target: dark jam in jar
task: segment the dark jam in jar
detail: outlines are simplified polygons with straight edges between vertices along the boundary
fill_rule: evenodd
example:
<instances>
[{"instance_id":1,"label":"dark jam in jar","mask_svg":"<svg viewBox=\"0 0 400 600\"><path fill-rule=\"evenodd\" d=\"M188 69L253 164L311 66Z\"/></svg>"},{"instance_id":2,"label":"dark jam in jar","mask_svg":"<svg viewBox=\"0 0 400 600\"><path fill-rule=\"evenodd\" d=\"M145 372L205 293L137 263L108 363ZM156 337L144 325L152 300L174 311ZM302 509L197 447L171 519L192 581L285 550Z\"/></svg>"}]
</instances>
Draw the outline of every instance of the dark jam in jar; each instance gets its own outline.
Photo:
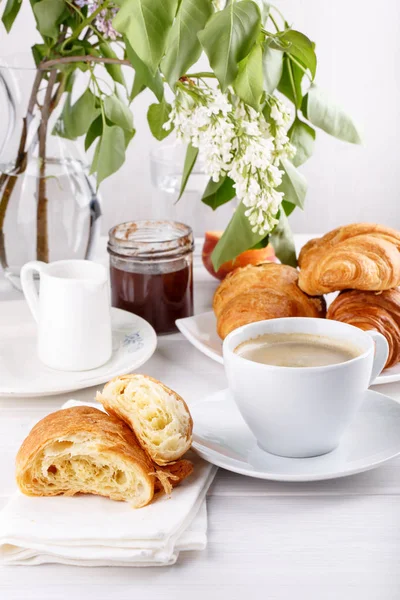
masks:
<instances>
[{"instance_id":1,"label":"dark jam in jar","mask_svg":"<svg viewBox=\"0 0 400 600\"><path fill-rule=\"evenodd\" d=\"M108 249L110 256L110 267L112 298L112 306L126 310L142 317L150 323L159 335L177 331L175 320L193 315L193 284L192 265L193 237L191 229L184 224L167 221L138 221L119 225L110 230Z\"/></svg>"}]
</instances>

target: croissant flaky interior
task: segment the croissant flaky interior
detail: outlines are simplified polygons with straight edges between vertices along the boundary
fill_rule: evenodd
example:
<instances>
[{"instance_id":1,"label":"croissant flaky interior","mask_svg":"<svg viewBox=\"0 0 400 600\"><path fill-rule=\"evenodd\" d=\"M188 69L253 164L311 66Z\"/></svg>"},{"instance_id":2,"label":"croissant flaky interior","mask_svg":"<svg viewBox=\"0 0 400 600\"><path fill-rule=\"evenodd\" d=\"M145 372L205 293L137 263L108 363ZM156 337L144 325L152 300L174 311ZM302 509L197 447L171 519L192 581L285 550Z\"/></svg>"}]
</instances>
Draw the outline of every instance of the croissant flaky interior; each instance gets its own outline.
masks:
<instances>
[{"instance_id":1,"label":"croissant flaky interior","mask_svg":"<svg viewBox=\"0 0 400 600\"><path fill-rule=\"evenodd\" d=\"M331 319L348 323L364 330L376 330L385 336L389 345L389 354L386 367L390 367L400 362L400 289L392 289L380 292L374 292L351 290L342 292L333 302L329 307L327 317Z\"/></svg>"},{"instance_id":2,"label":"croissant flaky interior","mask_svg":"<svg viewBox=\"0 0 400 600\"><path fill-rule=\"evenodd\" d=\"M300 270L299 285L302 290L311 295L321 294L348 289L374 291L387 290L400 285L400 233L390 228L375 224L361 223L340 227L320 238L309 241L300 252L299 261Z\"/></svg>"},{"instance_id":3,"label":"croissant flaky interior","mask_svg":"<svg viewBox=\"0 0 400 600\"><path fill-rule=\"evenodd\" d=\"M223 339L233 330L245 324L272 318L301 316L306 317L324 317L326 312L325 300L321 297L311 297L302 291L298 285L298 273L296 269L286 265L271 263L252 265L236 269L227 276L216 290L213 301L213 307L217 320L217 333Z\"/></svg>"},{"instance_id":4,"label":"croissant flaky interior","mask_svg":"<svg viewBox=\"0 0 400 600\"><path fill-rule=\"evenodd\" d=\"M16 459L16 476L18 485L24 494L34 496L50 496L61 495L72 496L78 493L105 495L114 500L124 500L129 502L135 507L140 507L149 503L153 498L155 484L154 465L144 450L140 447L134 434L125 423L94 408L82 406L57 411L47 416L36 425L22 444Z\"/></svg>"},{"instance_id":5,"label":"croissant flaky interior","mask_svg":"<svg viewBox=\"0 0 400 600\"><path fill-rule=\"evenodd\" d=\"M134 374L118 377L106 384L102 392L97 394L97 400L101 402L107 412L116 416L126 422L135 433L140 443L155 463L162 466L179 459L191 446L193 422L187 406L183 399L177 394L159 381L144 375Z\"/></svg>"}]
</instances>

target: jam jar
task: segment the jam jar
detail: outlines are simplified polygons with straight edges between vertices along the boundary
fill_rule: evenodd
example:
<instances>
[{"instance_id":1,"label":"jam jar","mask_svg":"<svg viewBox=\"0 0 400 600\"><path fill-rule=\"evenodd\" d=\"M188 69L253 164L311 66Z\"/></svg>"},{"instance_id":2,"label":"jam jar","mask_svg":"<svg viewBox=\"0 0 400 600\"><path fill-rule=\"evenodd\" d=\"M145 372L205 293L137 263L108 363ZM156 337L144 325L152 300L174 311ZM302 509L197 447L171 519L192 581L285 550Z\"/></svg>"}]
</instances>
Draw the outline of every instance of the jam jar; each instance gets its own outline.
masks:
<instances>
[{"instance_id":1,"label":"jam jar","mask_svg":"<svg viewBox=\"0 0 400 600\"><path fill-rule=\"evenodd\" d=\"M142 317L152 325L158 334L165 334L177 331L175 320L193 315L193 254L194 242L191 228L181 223L170 221L150 221L124 222L112 228L109 233L108 251L110 256L110 267L112 306L126 310Z\"/></svg>"}]
</instances>

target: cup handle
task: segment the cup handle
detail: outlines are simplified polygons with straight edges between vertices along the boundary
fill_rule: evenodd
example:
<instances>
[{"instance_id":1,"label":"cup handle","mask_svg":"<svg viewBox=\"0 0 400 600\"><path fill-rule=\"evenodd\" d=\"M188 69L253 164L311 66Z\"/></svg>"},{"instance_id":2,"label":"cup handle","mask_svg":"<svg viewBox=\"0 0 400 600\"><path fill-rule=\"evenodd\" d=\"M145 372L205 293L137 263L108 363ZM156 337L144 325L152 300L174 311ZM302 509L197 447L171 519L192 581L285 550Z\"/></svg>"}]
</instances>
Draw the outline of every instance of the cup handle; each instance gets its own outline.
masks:
<instances>
[{"instance_id":1,"label":"cup handle","mask_svg":"<svg viewBox=\"0 0 400 600\"><path fill-rule=\"evenodd\" d=\"M34 279L34 273L42 273L46 263L39 261L31 261L22 266L20 277L22 289L27 303L36 322L39 320L39 296L36 290Z\"/></svg>"},{"instance_id":2,"label":"cup handle","mask_svg":"<svg viewBox=\"0 0 400 600\"><path fill-rule=\"evenodd\" d=\"M373 340L375 343L375 352L370 381L368 385L372 385L375 380L379 375L384 368L387 361L389 352L389 348L387 340L383 335L378 332L374 330L365 331Z\"/></svg>"}]
</instances>

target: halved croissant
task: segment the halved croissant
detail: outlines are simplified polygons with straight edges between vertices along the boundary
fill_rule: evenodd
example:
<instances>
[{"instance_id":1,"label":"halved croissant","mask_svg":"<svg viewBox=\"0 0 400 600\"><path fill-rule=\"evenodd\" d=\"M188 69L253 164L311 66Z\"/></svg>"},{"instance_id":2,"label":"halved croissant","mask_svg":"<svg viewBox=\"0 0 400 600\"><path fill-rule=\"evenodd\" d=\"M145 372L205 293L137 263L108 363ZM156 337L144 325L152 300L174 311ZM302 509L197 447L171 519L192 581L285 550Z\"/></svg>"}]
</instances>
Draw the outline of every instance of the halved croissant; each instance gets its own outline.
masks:
<instances>
[{"instance_id":1,"label":"halved croissant","mask_svg":"<svg viewBox=\"0 0 400 600\"><path fill-rule=\"evenodd\" d=\"M125 423L94 408L82 406L57 411L45 417L33 428L19 450L16 461L16 477L18 485L24 494L34 496L52 496L61 495L72 496L78 493L95 494L108 497L114 500L130 502L134 507L143 507L153 499L155 482L154 465L138 443L134 434Z\"/></svg>"},{"instance_id":2,"label":"halved croissant","mask_svg":"<svg viewBox=\"0 0 400 600\"><path fill-rule=\"evenodd\" d=\"M214 296L213 308L217 317L217 333L223 339L233 330L243 325L257 321L275 318L300 316L307 317L325 317L326 307L323 297L310 297L301 290L298 285L298 273L296 269L286 265L270 263L255 266L251 265L235 270L221 283Z\"/></svg>"},{"instance_id":3,"label":"halved croissant","mask_svg":"<svg viewBox=\"0 0 400 600\"><path fill-rule=\"evenodd\" d=\"M156 471L155 493L160 492L170 493L172 489L178 485L192 473L194 469L192 462L186 459L181 459L162 467L158 467Z\"/></svg>"},{"instance_id":4,"label":"halved croissant","mask_svg":"<svg viewBox=\"0 0 400 600\"><path fill-rule=\"evenodd\" d=\"M374 291L390 289L400 284L400 233L390 228L374 224L362 223L348 225L334 230L322 237L312 240L305 245L300 253L299 260L300 272L299 285L302 290L311 295L321 294L348 289L354 289Z\"/></svg>"},{"instance_id":5,"label":"halved croissant","mask_svg":"<svg viewBox=\"0 0 400 600\"><path fill-rule=\"evenodd\" d=\"M118 377L106 384L102 392L98 392L96 398L104 407L107 412L118 417L127 423L135 433L139 442L156 464L162 466L179 459L191 446L193 422L188 407L181 397L162 383L146 375L134 374Z\"/></svg>"},{"instance_id":6,"label":"halved croissant","mask_svg":"<svg viewBox=\"0 0 400 600\"><path fill-rule=\"evenodd\" d=\"M389 345L389 354L386 367L390 367L400 362L400 290L398 288L379 292L374 292L351 290L342 292L333 302L328 309L327 318L348 323L357 327L363 330L376 330L386 337Z\"/></svg>"}]
</instances>

